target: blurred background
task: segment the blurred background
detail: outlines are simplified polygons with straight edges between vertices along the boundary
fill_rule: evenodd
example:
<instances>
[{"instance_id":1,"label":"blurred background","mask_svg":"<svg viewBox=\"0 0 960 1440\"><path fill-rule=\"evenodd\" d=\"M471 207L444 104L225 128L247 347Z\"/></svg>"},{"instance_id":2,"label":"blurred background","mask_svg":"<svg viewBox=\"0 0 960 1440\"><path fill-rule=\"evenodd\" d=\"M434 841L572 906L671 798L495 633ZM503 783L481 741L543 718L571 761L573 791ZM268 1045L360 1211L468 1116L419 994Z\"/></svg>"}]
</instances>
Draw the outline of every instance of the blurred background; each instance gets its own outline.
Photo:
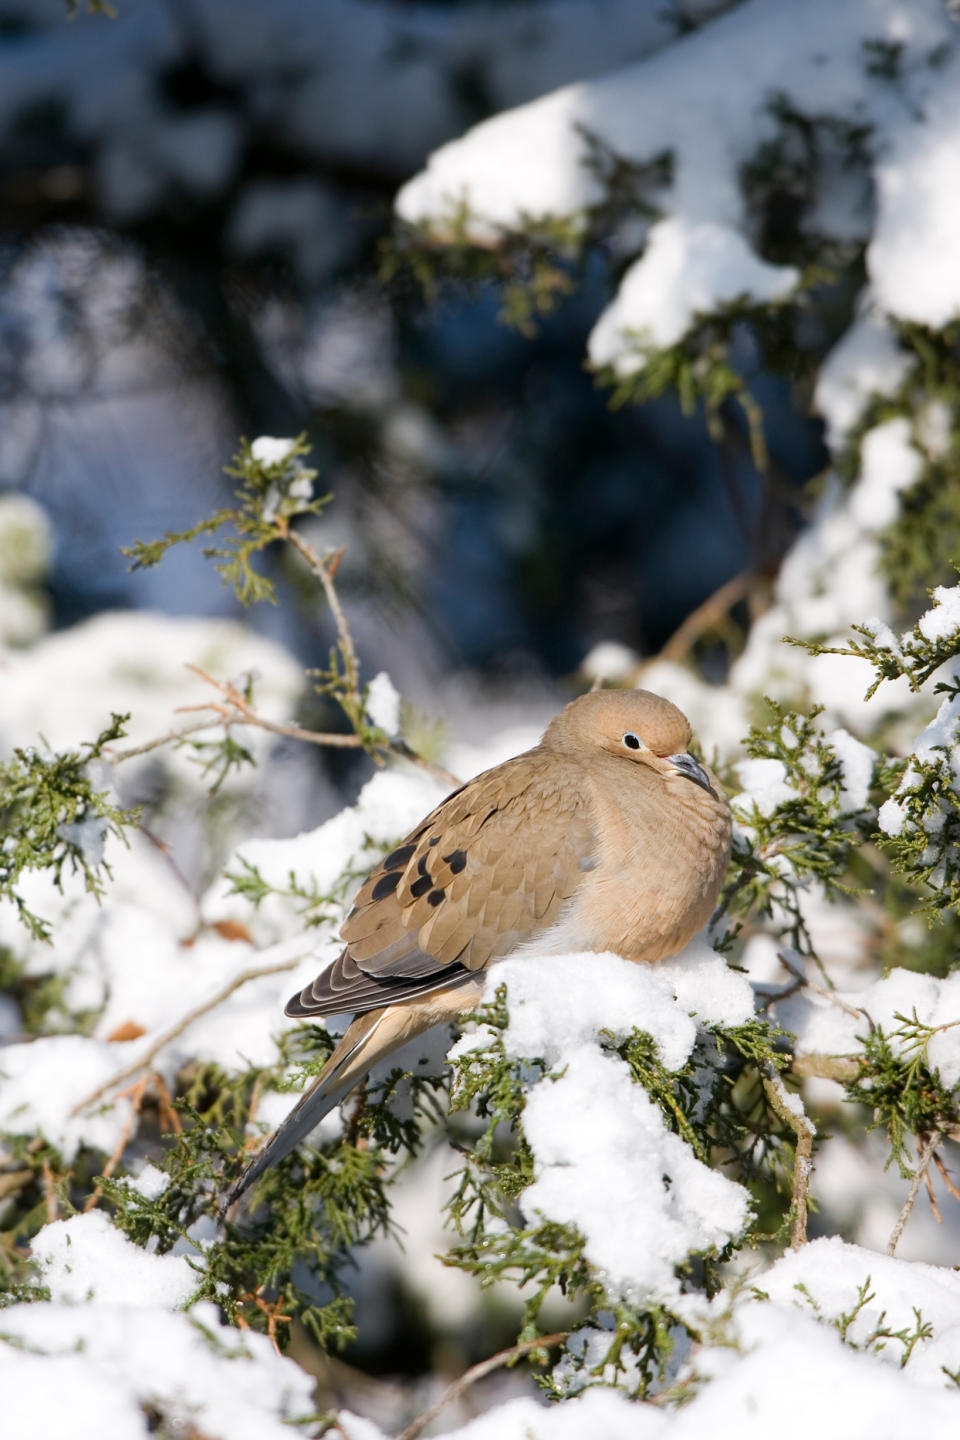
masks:
<instances>
[{"instance_id":1,"label":"blurred background","mask_svg":"<svg viewBox=\"0 0 960 1440\"><path fill-rule=\"evenodd\" d=\"M374 0L122 0L113 16L79 6L70 20L62 0L0 0L0 488L36 500L51 523L50 623L58 628L110 608L151 608L177 615L233 615L237 605L196 548L175 551L160 569L131 576L119 547L197 522L231 493L223 470L241 435L308 433L330 506L327 535L350 548L341 574L364 660L418 700L452 672L480 672L488 683L552 684L572 674L600 639L654 654L691 610L735 574L773 572L796 528L803 484L824 465L818 432L783 379L755 372L750 381L765 407L772 466L764 483L753 469L743 414L731 403L717 444L670 398L613 412L583 365L585 334L617 275L618 256L596 245L570 279L570 294L532 336L504 326L494 286L444 285L428 298L404 269L383 280L394 193L435 147L489 113L652 51L717 6L659 0L419 4ZM308 663L327 653L328 622L306 601L249 617ZM743 366L758 364L744 336Z\"/></svg>"}]
</instances>

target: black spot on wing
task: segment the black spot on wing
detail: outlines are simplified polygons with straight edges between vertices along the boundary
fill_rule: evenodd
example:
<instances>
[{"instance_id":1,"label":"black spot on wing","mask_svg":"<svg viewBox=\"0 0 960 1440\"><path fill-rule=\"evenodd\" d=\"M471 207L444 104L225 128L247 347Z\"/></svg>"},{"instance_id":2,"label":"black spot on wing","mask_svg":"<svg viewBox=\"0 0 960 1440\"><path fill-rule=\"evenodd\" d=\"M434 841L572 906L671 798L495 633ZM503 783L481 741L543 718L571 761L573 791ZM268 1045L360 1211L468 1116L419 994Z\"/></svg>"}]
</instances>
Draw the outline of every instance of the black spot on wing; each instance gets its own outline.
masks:
<instances>
[{"instance_id":1,"label":"black spot on wing","mask_svg":"<svg viewBox=\"0 0 960 1440\"><path fill-rule=\"evenodd\" d=\"M441 889L433 889L427 897L428 904L432 907L435 907L441 903L445 897L445 892Z\"/></svg>"},{"instance_id":2,"label":"black spot on wing","mask_svg":"<svg viewBox=\"0 0 960 1440\"><path fill-rule=\"evenodd\" d=\"M425 894L433 887L433 878L425 872L421 877L412 884L410 888L410 892L413 897L419 898Z\"/></svg>"},{"instance_id":3,"label":"black spot on wing","mask_svg":"<svg viewBox=\"0 0 960 1440\"><path fill-rule=\"evenodd\" d=\"M376 882L371 893L372 900L377 901L385 898L395 891L399 883L402 872L397 868L382 875Z\"/></svg>"},{"instance_id":4,"label":"black spot on wing","mask_svg":"<svg viewBox=\"0 0 960 1440\"><path fill-rule=\"evenodd\" d=\"M465 850L459 849L443 857L444 862L448 864L450 869L453 874L459 874L465 869L467 861Z\"/></svg>"},{"instance_id":5,"label":"black spot on wing","mask_svg":"<svg viewBox=\"0 0 960 1440\"><path fill-rule=\"evenodd\" d=\"M386 871L404 867L412 856L416 847L412 842L397 848L387 856L383 862L383 867Z\"/></svg>"}]
</instances>

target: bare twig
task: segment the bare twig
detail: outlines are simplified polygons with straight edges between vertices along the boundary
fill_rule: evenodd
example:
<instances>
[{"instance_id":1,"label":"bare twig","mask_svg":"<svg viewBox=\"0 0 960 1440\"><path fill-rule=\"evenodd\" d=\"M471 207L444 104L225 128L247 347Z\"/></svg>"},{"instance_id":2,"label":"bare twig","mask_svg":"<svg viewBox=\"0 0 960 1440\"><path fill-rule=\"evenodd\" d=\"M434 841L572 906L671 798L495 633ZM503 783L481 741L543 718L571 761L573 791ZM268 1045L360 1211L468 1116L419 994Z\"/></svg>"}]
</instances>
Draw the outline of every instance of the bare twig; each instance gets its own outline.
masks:
<instances>
[{"instance_id":1,"label":"bare twig","mask_svg":"<svg viewBox=\"0 0 960 1440\"><path fill-rule=\"evenodd\" d=\"M942 1132L938 1129L933 1131L923 1144L906 1199L898 1217L887 1246L887 1255L893 1256L900 1238L911 1213L924 1178L937 1146L943 1137Z\"/></svg>"},{"instance_id":2,"label":"bare twig","mask_svg":"<svg viewBox=\"0 0 960 1440\"><path fill-rule=\"evenodd\" d=\"M927 1190L930 1207L937 1224L942 1224L942 1216L937 1202L929 1169L924 1174L924 1182Z\"/></svg>"},{"instance_id":3,"label":"bare twig","mask_svg":"<svg viewBox=\"0 0 960 1440\"><path fill-rule=\"evenodd\" d=\"M854 1056L810 1053L793 1057L791 1064L792 1073L801 1078L815 1078L828 1079L844 1083L854 1081L860 1076L863 1066L861 1060Z\"/></svg>"},{"instance_id":4,"label":"bare twig","mask_svg":"<svg viewBox=\"0 0 960 1440\"><path fill-rule=\"evenodd\" d=\"M106 751L114 763L122 762L205 730L222 727L227 730L236 727L255 727L277 735L324 747L362 749L364 744L356 733L316 732L295 724L269 720L255 711L238 691L227 682L218 681L196 666L188 664L188 668L223 695L227 705L212 703L198 707L180 707L181 710L200 708L213 712L206 718L192 722L143 744L122 750L107 747ZM445 784L455 787L461 783L457 776L419 754L403 741L393 740L385 742L375 742L372 748L383 754L392 754L420 767Z\"/></svg>"},{"instance_id":5,"label":"bare twig","mask_svg":"<svg viewBox=\"0 0 960 1440\"><path fill-rule=\"evenodd\" d=\"M960 1191L952 1180L939 1154L934 1151L933 1160L944 1183L954 1199L960 1202Z\"/></svg>"},{"instance_id":6,"label":"bare twig","mask_svg":"<svg viewBox=\"0 0 960 1440\"><path fill-rule=\"evenodd\" d=\"M849 1016L855 1019L864 1019L872 1032L876 1029L875 1023L866 1010L850 1005L836 992L813 982L786 951L778 951L778 959L801 986L840 1009Z\"/></svg>"},{"instance_id":7,"label":"bare twig","mask_svg":"<svg viewBox=\"0 0 960 1440\"><path fill-rule=\"evenodd\" d=\"M771 1107L780 1119L791 1128L796 1136L792 1202L791 1200L791 1249L798 1249L807 1241L807 1213L809 1180L812 1168L812 1149L816 1131L803 1109L801 1100L787 1091L780 1076L771 1064L764 1069L763 1086Z\"/></svg>"},{"instance_id":8,"label":"bare twig","mask_svg":"<svg viewBox=\"0 0 960 1440\"><path fill-rule=\"evenodd\" d=\"M353 639L334 582L334 576L344 553L342 548L334 553L325 565L310 544L298 531L289 528L285 520L277 520L278 525L284 535L301 555L320 581L335 621L341 653L343 657L346 677L351 692L359 696L359 669Z\"/></svg>"},{"instance_id":9,"label":"bare twig","mask_svg":"<svg viewBox=\"0 0 960 1440\"><path fill-rule=\"evenodd\" d=\"M301 962L299 957L272 965L248 968L237 975L208 1000L193 1008L156 1040L138 1061L124 1068L76 1104L70 1112L71 1116L75 1116L102 1098L120 1084L130 1079L151 1066L152 1062L161 1050L199 1018L227 999L238 988L252 980L294 969Z\"/></svg>"},{"instance_id":10,"label":"bare twig","mask_svg":"<svg viewBox=\"0 0 960 1440\"><path fill-rule=\"evenodd\" d=\"M559 1332L523 1342L508 1348L473 1366L449 1386L438 1400L400 1432L395 1440L417 1440L424 1430L441 1412L451 1402L456 1399L475 1383L494 1371L538 1349L545 1349L562 1343L567 1337L567 1332Z\"/></svg>"},{"instance_id":11,"label":"bare twig","mask_svg":"<svg viewBox=\"0 0 960 1440\"><path fill-rule=\"evenodd\" d=\"M42 1182L44 1194L46 1216L49 1224L59 1219L59 1207L53 1175L49 1162L44 1160L42 1166Z\"/></svg>"},{"instance_id":12,"label":"bare twig","mask_svg":"<svg viewBox=\"0 0 960 1440\"><path fill-rule=\"evenodd\" d=\"M114 1098L119 1099L129 1095L132 1100L131 1112L123 1128L118 1142L103 1168L101 1178L110 1178L121 1159L140 1113L149 1077L145 1075L129 1088ZM84 1204L83 1213L87 1213L96 1207L103 1193L103 1187L99 1182Z\"/></svg>"},{"instance_id":13,"label":"bare twig","mask_svg":"<svg viewBox=\"0 0 960 1440\"><path fill-rule=\"evenodd\" d=\"M686 657L697 640L726 617L731 609L749 594L758 581L754 571L745 571L725 583L689 614L675 632L671 635L657 654L646 659L636 668L639 676L650 664L661 661L678 661Z\"/></svg>"}]
</instances>

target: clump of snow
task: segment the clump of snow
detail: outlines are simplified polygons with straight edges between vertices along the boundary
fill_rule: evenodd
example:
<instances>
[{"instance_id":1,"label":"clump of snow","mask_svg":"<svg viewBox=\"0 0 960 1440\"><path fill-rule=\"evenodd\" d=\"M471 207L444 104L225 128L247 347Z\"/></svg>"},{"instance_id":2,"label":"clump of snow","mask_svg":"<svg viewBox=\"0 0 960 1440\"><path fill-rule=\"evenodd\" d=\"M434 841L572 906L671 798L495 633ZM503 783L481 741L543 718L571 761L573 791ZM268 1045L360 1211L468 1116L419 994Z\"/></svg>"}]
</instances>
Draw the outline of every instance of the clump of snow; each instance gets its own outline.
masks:
<instances>
[{"instance_id":1,"label":"clump of snow","mask_svg":"<svg viewBox=\"0 0 960 1440\"><path fill-rule=\"evenodd\" d=\"M29 650L3 654L3 712L0 716L0 746L32 745L41 734L53 749L69 748L91 740L109 723L111 712L130 713L129 738L117 743L120 749L157 738L177 726L176 708L218 699L213 689L187 668L188 663L219 679L250 668L261 672L255 700L260 713L272 720L290 720L303 686L303 670L284 648L234 621L173 618L141 612L108 612L42 639ZM194 791L200 783L198 768L182 752L167 747L129 765L162 763ZM245 730L244 743L261 755L272 742L265 732Z\"/></svg>"},{"instance_id":2,"label":"clump of snow","mask_svg":"<svg viewBox=\"0 0 960 1440\"><path fill-rule=\"evenodd\" d=\"M676 345L699 315L707 315L742 297L763 304L785 299L797 284L798 272L791 267L771 265L759 259L736 230L709 222L689 223L677 217L661 221L651 229L644 257L632 265L623 278L616 298L597 322L588 341L589 362L596 367L612 365L621 376L644 367L643 347Z\"/></svg>"},{"instance_id":3,"label":"clump of snow","mask_svg":"<svg viewBox=\"0 0 960 1440\"><path fill-rule=\"evenodd\" d=\"M775 1304L811 1309L827 1323L849 1314L854 1317L847 1328L848 1343L859 1348L868 1345L879 1328L911 1334L917 1327L917 1311L932 1331L929 1335L920 1335L906 1360L905 1345L891 1337L874 1340L870 1349L889 1365L899 1368L907 1360L911 1380L939 1387L946 1381L942 1366L953 1372L960 1358L960 1275L947 1268L893 1258L826 1236L780 1258L763 1275L759 1285Z\"/></svg>"},{"instance_id":4,"label":"clump of snow","mask_svg":"<svg viewBox=\"0 0 960 1440\"><path fill-rule=\"evenodd\" d=\"M259 463L269 467L282 464L287 461L296 448L296 439L265 436L260 436L253 441L250 447L252 458Z\"/></svg>"},{"instance_id":5,"label":"clump of snow","mask_svg":"<svg viewBox=\"0 0 960 1440\"><path fill-rule=\"evenodd\" d=\"M609 641L605 641L594 645L582 661L580 667L581 673L589 679L606 680L625 680L633 676L641 663L638 655L630 647L620 643Z\"/></svg>"},{"instance_id":6,"label":"clump of snow","mask_svg":"<svg viewBox=\"0 0 960 1440\"><path fill-rule=\"evenodd\" d=\"M535 1180L519 1201L529 1221L539 1214L575 1226L585 1237L587 1257L601 1270L614 1290L636 1301L669 1301L680 1293L674 1270L690 1253L720 1247L743 1229L750 1200L743 1188L703 1165L685 1142L666 1128L658 1108L632 1079L626 1063L602 1050L597 1035L603 1029L622 1039L635 1027L650 1034L667 1069L679 1069L690 1056L698 1034L694 1011L707 1023L740 1024L754 1012L747 980L728 971L722 959L702 942L669 966L639 967L612 955L583 954L507 959L491 969L490 985L506 983L511 1022L503 1036L507 1053L517 1058L541 1058L549 1069L562 1066L559 1076L542 1078L527 1098L523 1126L535 1158ZM453 1053L467 1054L483 1037L469 1035ZM595 1180L602 1169L610 1182L599 1187Z\"/></svg>"},{"instance_id":7,"label":"clump of snow","mask_svg":"<svg viewBox=\"0 0 960 1440\"><path fill-rule=\"evenodd\" d=\"M806 991L785 1001L777 1007L783 1023L797 1036L797 1054L856 1054L872 1023L882 1028L896 1053L906 1055L914 1053L915 1041L897 1034L906 1015L935 1030L925 1049L930 1066L939 1071L942 1083L950 1089L960 1082L960 1027L956 1023L960 1014L960 971L942 978L897 968L892 969L885 978L872 981L857 990L838 990L827 997Z\"/></svg>"},{"instance_id":8,"label":"clump of snow","mask_svg":"<svg viewBox=\"0 0 960 1440\"><path fill-rule=\"evenodd\" d=\"M859 317L839 340L820 367L814 396L816 406L827 422L827 440L832 449L839 450L859 419L872 397L894 394L904 380L912 364L909 355L898 346L896 334L888 319L873 305L864 300Z\"/></svg>"},{"instance_id":9,"label":"clump of snow","mask_svg":"<svg viewBox=\"0 0 960 1440\"><path fill-rule=\"evenodd\" d=\"M387 673L380 671L370 682L367 688L365 703L366 713L373 724L391 736L398 734L400 722L400 697Z\"/></svg>"},{"instance_id":10,"label":"clump of snow","mask_svg":"<svg viewBox=\"0 0 960 1440\"><path fill-rule=\"evenodd\" d=\"M100 1303L174 1309L185 1305L197 1287L197 1273L184 1256L151 1254L125 1237L102 1211L96 1210L46 1225L32 1241L31 1252L53 1301L75 1305L92 1299Z\"/></svg>"},{"instance_id":11,"label":"clump of snow","mask_svg":"<svg viewBox=\"0 0 960 1440\"><path fill-rule=\"evenodd\" d=\"M146 1440L152 1429L146 1415L159 1414L172 1433L191 1432L237 1440L288 1440L291 1421L312 1413L313 1379L291 1360L279 1356L266 1336L222 1326L216 1306L205 1301L185 1313L171 1313L160 1304L137 1304L135 1293L112 1300L73 1305L43 1302L10 1306L5 1310L0 1345L0 1382L4 1392L4 1440L32 1440L36 1437L76 1433L79 1415L86 1431L109 1440Z\"/></svg>"},{"instance_id":12,"label":"clump of snow","mask_svg":"<svg viewBox=\"0 0 960 1440\"><path fill-rule=\"evenodd\" d=\"M933 592L934 605L924 613L917 622L917 626L924 638L933 643L954 637L960 629L960 586L947 587L938 585Z\"/></svg>"},{"instance_id":13,"label":"clump of snow","mask_svg":"<svg viewBox=\"0 0 960 1440\"><path fill-rule=\"evenodd\" d=\"M69 1163L82 1145L111 1154L133 1117L130 1098L117 1099L108 1107L98 1107L90 1114L71 1115L75 1102L110 1079L119 1067L116 1047L78 1035L41 1037L29 1043L6 1045L0 1052L0 1133L41 1134Z\"/></svg>"},{"instance_id":14,"label":"clump of snow","mask_svg":"<svg viewBox=\"0 0 960 1440\"><path fill-rule=\"evenodd\" d=\"M789 800L798 798L798 791L786 779L787 773L786 764L774 758L752 758L738 762L735 768L743 789L731 802L731 806L749 816L755 808L761 816L769 816L782 804Z\"/></svg>"},{"instance_id":15,"label":"clump of snow","mask_svg":"<svg viewBox=\"0 0 960 1440\"><path fill-rule=\"evenodd\" d=\"M860 812L868 807L869 791L877 761L876 752L869 746L858 740L843 728L837 728L825 737L828 745L834 750L840 762L843 780L840 801L842 808L849 812Z\"/></svg>"},{"instance_id":16,"label":"clump of snow","mask_svg":"<svg viewBox=\"0 0 960 1440\"><path fill-rule=\"evenodd\" d=\"M896 837L901 834L907 817L904 809L900 802L891 796L880 808L878 812L878 826L882 832L892 837Z\"/></svg>"},{"instance_id":17,"label":"clump of snow","mask_svg":"<svg viewBox=\"0 0 960 1440\"><path fill-rule=\"evenodd\" d=\"M917 481L922 471L922 457L911 443L910 423L904 418L898 417L873 428L862 441L860 479L850 497L850 515L864 533L874 533L890 525L897 517L900 507L900 495Z\"/></svg>"}]
</instances>

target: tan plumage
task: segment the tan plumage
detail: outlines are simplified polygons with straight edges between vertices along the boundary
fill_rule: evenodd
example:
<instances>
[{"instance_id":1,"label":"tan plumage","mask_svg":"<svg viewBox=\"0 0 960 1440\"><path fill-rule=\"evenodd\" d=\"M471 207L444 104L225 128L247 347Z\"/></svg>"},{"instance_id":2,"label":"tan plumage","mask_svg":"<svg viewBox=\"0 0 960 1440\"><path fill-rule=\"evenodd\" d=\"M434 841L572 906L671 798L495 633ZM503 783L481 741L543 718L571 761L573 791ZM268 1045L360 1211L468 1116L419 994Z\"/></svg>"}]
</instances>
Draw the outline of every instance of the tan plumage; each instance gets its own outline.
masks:
<instances>
[{"instance_id":1,"label":"tan plumage","mask_svg":"<svg viewBox=\"0 0 960 1440\"><path fill-rule=\"evenodd\" d=\"M692 731L684 715L667 700L645 691L598 691L576 699L554 718L537 747L476 777L446 798L366 879L342 928L343 954L287 1005L287 1014L300 1018L352 1012L356 1015L318 1079L235 1185L228 1200L237 1199L265 1168L289 1152L378 1060L418 1033L472 1008L482 991L485 967L524 948L541 953L611 950L640 963L677 953L709 918L730 858L730 812L715 779L686 753Z\"/></svg>"}]
</instances>

